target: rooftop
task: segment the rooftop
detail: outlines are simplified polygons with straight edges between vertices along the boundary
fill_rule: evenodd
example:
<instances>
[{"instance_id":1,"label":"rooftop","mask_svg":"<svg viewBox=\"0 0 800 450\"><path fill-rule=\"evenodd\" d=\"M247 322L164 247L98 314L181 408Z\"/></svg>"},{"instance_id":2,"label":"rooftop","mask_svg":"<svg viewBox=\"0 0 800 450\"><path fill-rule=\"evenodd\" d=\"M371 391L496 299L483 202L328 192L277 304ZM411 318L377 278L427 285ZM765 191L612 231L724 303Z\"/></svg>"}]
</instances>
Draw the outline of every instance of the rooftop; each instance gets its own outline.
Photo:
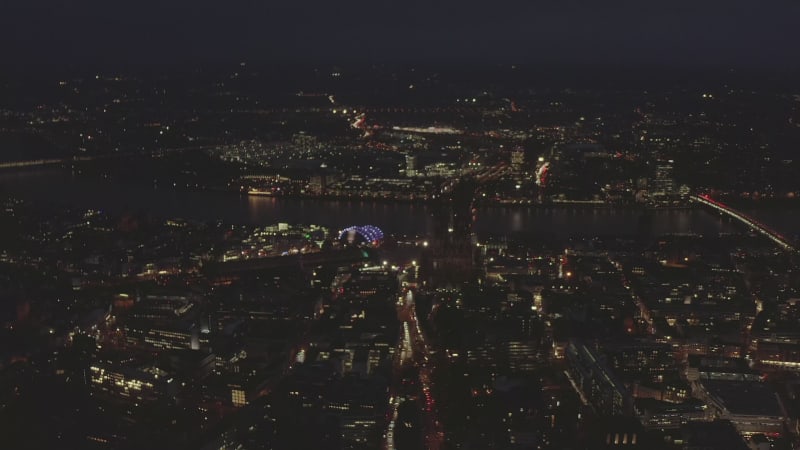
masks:
<instances>
[{"instance_id":1,"label":"rooftop","mask_svg":"<svg viewBox=\"0 0 800 450\"><path fill-rule=\"evenodd\" d=\"M767 384L760 382L736 381L704 380L703 385L713 400L723 407L730 413L736 415L743 415L777 417L784 417L786 414L783 407L776 394Z\"/></svg>"}]
</instances>

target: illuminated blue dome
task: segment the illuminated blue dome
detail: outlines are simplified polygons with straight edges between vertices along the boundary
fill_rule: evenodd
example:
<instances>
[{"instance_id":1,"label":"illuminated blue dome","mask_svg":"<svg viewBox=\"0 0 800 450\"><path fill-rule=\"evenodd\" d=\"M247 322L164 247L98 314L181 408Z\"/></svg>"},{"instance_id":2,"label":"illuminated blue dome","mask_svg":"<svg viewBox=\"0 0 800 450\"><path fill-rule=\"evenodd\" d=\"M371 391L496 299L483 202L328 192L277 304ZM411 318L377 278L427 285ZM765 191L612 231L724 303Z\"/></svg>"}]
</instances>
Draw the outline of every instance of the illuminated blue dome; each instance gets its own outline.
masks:
<instances>
[{"instance_id":1,"label":"illuminated blue dome","mask_svg":"<svg viewBox=\"0 0 800 450\"><path fill-rule=\"evenodd\" d=\"M360 226L353 226L346 228L340 232L339 239L352 244L363 243L361 242L372 244L374 245L383 240L385 234L379 228L371 225L364 225Z\"/></svg>"}]
</instances>

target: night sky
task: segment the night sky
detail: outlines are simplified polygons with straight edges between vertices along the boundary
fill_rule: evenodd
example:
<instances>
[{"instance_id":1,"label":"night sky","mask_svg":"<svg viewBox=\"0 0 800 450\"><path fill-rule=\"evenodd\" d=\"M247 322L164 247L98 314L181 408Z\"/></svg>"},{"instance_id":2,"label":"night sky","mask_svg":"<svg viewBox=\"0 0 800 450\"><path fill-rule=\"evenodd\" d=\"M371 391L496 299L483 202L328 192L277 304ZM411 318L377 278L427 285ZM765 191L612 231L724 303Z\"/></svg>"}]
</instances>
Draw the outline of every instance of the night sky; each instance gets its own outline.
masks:
<instances>
[{"instance_id":1,"label":"night sky","mask_svg":"<svg viewBox=\"0 0 800 450\"><path fill-rule=\"evenodd\" d=\"M372 0L225 1L195 0L134 1L126 0L3 0L0 5L0 57L3 65L46 64L96 64L205 63L238 61L373 62L424 62L441 61L591 64L636 64L794 68L800 65L800 3L796 0L640 0L636 1L530 0L523 1L433 0L426 1Z\"/></svg>"}]
</instances>

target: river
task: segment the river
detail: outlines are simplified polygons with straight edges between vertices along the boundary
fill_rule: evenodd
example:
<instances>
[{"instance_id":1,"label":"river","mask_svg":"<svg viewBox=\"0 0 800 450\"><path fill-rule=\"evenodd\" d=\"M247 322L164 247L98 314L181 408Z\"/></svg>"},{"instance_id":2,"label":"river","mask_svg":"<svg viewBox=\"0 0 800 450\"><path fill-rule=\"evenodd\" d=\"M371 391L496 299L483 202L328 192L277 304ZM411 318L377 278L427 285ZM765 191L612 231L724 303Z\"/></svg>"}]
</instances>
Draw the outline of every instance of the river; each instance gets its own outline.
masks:
<instances>
[{"instance_id":1,"label":"river","mask_svg":"<svg viewBox=\"0 0 800 450\"><path fill-rule=\"evenodd\" d=\"M373 224L391 233L430 234L434 228L433 205L373 201L300 199L245 196L222 192L176 190L77 178L64 169L53 168L36 170L0 172L0 191L34 202L44 208L69 207L98 209L114 214L129 212L143 213L166 218L182 218L207 221L220 220L233 223L256 224L270 224L280 222L317 224L337 228L358 224ZM497 233L528 232L558 236L581 235L655 235L667 233L693 233L707 234L742 231L736 223L702 209L669 209L648 211L620 208L559 207L486 207L479 211L475 227L476 231ZM761 216L758 211L750 211L753 215L790 236L800 228L800 210L766 210Z\"/></svg>"}]
</instances>

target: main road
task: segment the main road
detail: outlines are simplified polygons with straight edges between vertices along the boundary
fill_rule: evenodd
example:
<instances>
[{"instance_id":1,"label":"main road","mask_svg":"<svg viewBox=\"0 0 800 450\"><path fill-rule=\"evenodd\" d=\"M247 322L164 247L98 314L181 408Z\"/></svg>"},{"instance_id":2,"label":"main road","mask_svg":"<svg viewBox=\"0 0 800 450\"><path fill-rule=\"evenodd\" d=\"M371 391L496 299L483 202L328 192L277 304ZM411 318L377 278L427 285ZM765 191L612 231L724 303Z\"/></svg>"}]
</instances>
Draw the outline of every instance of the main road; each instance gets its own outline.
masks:
<instances>
[{"instance_id":1,"label":"main road","mask_svg":"<svg viewBox=\"0 0 800 450\"><path fill-rule=\"evenodd\" d=\"M403 370L412 367L417 368L418 378L417 386L420 392L414 394L420 403L424 444L425 448L431 450L438 450L442 445L444 438L444 433L437 415L437 405L432 393L431 354L429 346L419 325L414 300L414 290L408 287L404 287L401 279L401 288L397 303L398 317L402 324L400 338L395 355L392 394L390 399L391 417L385 434L384 447L389 450L395 450L396 425L398 416L398 408L403 400L403 388L400 382ZM412 270L416 275L416 266Z\"/></svg>"}]
</instances>

